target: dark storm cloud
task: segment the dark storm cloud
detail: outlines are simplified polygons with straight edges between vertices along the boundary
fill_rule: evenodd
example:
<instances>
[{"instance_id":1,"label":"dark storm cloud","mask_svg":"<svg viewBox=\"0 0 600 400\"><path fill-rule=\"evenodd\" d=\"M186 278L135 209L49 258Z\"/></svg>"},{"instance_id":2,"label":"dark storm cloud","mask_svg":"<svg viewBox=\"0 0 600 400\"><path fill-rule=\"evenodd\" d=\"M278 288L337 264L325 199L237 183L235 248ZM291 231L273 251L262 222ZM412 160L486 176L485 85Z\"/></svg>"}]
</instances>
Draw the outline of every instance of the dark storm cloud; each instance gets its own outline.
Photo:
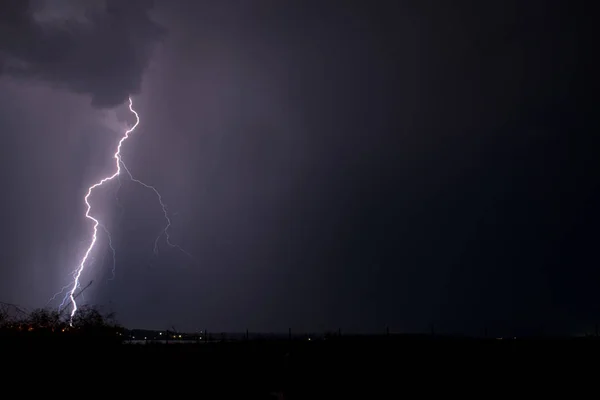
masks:
<instances>
[{"instance_id":1,"label":"dark storm cloud","mask_svg":"<svg viewBox=\"0 0 600 400\"><path fill-rule=\"evenodd\" d=\"M19 78L40 80L82 94L89 94L95 107L112 107L125 101L129 95L139 92L143 74L154 46L163 36L166 31L149 17L152 1L139 0L131 1L106 0L101 9L87 10L85 22L66 17L61 21L41 22L35 18L36 4L27 0L10 0L0 3L0 74Z\"/></svg>"}]
</instances>

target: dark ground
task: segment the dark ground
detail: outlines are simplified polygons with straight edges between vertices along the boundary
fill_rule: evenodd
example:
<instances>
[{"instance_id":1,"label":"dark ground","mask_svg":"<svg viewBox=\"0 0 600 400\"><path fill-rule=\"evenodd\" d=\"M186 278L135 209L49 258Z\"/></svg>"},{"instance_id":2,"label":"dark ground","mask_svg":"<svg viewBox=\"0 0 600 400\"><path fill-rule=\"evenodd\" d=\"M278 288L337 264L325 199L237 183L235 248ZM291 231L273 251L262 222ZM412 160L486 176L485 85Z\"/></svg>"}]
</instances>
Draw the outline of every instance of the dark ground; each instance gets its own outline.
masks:
<instances>
[{"instance_id":1,"label":"dark ground","mask_svg":"<svg viewBox=\"0 0 600 400\"><path fill-rule=\"evenodd\" d=\"M258 341L204 344L136 345L105 345L84 343L52 344L37 342L20 343L4 340L0 346L2 376L7 388L13 383L27 396L57 394L69 397L123 397L198 398L207 399L234 398L238 399L269 398L271 392L285 392L285 399L342 398L408 398L462 396L469 393L480 397L511 396L527 396L580 397L571 390L581 389L580 381L594 383L599 371L600 339L560 339L475 340L422 337L401 338L382 337L378 338L340 338L323 341ZM560 387L570 387L566 393Z\"/></svg>"}]
</instances>

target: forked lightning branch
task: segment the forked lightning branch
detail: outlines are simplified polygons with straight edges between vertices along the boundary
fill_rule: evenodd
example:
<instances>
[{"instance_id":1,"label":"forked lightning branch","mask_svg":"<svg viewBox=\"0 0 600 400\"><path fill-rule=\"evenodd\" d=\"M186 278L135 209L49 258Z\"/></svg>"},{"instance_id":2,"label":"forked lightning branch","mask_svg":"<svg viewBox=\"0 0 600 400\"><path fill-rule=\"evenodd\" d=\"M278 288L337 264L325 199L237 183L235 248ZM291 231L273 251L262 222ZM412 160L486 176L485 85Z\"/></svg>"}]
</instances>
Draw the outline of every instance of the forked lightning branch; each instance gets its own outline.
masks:
<instances>
[{"instance_id":1,"label":"forked lightning branch","mask_svg":"<svg viewBox=\"0 0 600 400\"><path fill-rule=\"evenodd\" d=\"M129 109L134 116L136 120L133 126L125 131L118 143L114 156L116 169L112 175L103 178L99 181L89 187L84 198L86 209L85 217L93 222L92 234L90 243L83 256L79 264L73 273L73 282L60 291L69 290L59 308L63 309L69 301L72 305L71 318L71 322L78 309L75 292L80 286L80 280L85 269L89 265L90 256L95 246L98 236L98 227L102 228L108 236L109 244L114 256L115 252L109 232L99 219L93 215L90 201L90 197L96 189L120 176L122 171L125 171L130 180L154 192L162 209L166 224L157 237L154 243L154 252L158 253L158 242L164 236L168 245L181 251L190 257L190 255L179 246L171 241L169 234L169 229L171 225L171 221L161 195L155 187L147 184L135 178L122 160L121 151L123 145L141 122L138 114L133 108L133 102L130 96L129 101Z\"/></svg>"}]
</instances>

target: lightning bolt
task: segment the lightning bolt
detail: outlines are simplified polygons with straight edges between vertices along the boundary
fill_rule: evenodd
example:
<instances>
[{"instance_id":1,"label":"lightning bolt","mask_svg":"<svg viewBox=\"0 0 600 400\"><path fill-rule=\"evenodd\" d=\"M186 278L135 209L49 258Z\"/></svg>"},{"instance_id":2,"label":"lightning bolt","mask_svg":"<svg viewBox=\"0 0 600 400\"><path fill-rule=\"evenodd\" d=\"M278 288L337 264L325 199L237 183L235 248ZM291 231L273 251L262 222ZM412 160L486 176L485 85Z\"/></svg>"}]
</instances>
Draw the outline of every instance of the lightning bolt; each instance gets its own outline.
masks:
<instances>
[{"instance_id":1,"label":"lightning bolt","mask_svg":"<svg viewBox=\"0 0 600 400\"><path fill-rule=\"evenodd\" d=\"M70 283L63 286L60 291L56 292L48 301L45 306L47 306L51 303L59 296L64 293L65 295L63 299L58 308L58 311L62 310L68 302L69 300L69 293L68 289L70 288L72 284ZM94 258L93 257L91 261L88 265L88 268L92 267L92 266L95 262ZM74 280L74 272L70 275L72 275ZM82 286L80 285L77 287L79 288ZM66 294L65 293L66 290Z\"/></svg>"},{"instance_id":2,"label":"lightning bolt","mask_svg":"<svg viewBox=\"0 0 600 400\"><path fill-rule=\"evenodd\" d=\"M68 284L64 286L63 286L60 291L54 294L48 301L46 305L50 304L53 301L60 295L66 291L71 285L72 284ZM66 297L65 297L62 302L59 306L59 310L62 309L66 301Z\"/></svg>"},{"instance_id":3,"label":"lightning bolt","mask_svg":"<svg viewBox=\"0 0 600 400\"><path fill-rule=\"evenodd\" d=\"M191 255L178 245L171 242L170 237L168 231L171 225L171 221L168 215L167 207L165 203L163 202L162 197L158 190L154 187L143 182L133 177L130 171L122 161L121 162L123 167L129 176L132 181L137 183L153 191L157 197L162 209L164 217L167 223L163 230L159 234L155 240L154 245L154 253L158 255L158 243L162 236L165 236L166 242L170 247L175 248L182 252L191 258Z\"/></svg>"},{"instance_id":4,"label":"lightning bolt","mask_svg":"<svg viewBox=\"0 0 600 400\"><path fill-rule=\"evenodd\" d=\"M112 275L110 279L108 280L113 280L115 279L116 267L116 251L112 243L112 237L110 233L107 228L103 225L101 225L107 236L108 240L108 244L110 249L112 253L113 264L112 265Z\"/></svg>"},{"instance_id":5,"label":"lightning bolt","mask_svg":"<svg viewBox=\"0 0 600 400\"><path fill-rule=\"evenodd\" d=\"M92 239L73 275L73 283L70 285L71 289L61 305L63 307L68 297L73 305L71 313L71 325L74 316L78 310L77 303L75 299L75 292L80 286L80 278L85 268L91 253L95 246L98 236L98 228L100 227L104 230L108 237L109 245L113 255L113 267L112 271L114 279L116 260L116 253L112 243L111 235L104 225L102 225L98 219L91 215L91 205L89 201L90 197L95 189L116 178L120 178L122 168L124 169L131 180L151 190L156 194L166 220L166 225L157 237L154 243L154 253L158 254L158 243L161 237L165 236L168 245L182 251L185 255L192 256L179 246L171 242L168 231L171 225L171 221L167 212L167 207L164 203L161 195L155 187L147 184L133 177L133 176L123 161L121 155L121 149L123 144L140 123L140 119L138 114L133 108L133 102L130 96L129 101L129 110L134 114L136 121L132 127L125 131L124 135L119 141L113 157L115 159L116 169L115 173L102 179L88 188L84 201L86 205L86 210L85 217L93 222ZM58 293L63 293L64 289Z\"/></svg>"}]
</instances>

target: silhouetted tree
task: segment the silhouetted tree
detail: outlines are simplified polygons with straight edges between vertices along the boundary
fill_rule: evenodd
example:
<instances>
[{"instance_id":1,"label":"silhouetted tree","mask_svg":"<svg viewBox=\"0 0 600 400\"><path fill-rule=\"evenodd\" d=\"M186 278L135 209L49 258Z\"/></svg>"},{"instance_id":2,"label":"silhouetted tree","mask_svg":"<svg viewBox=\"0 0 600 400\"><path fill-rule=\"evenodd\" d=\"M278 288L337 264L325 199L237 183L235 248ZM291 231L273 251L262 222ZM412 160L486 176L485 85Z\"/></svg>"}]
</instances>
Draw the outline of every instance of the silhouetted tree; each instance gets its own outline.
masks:
<instances>
[{"instance_id":1,"label":"silhouetted tree","mask_svg":"<svg viewBox=\"0 0 600 400\"><path fill-rule=\"evenodd\" d=\"M59 312L54 310L39 308L32 311L27 318L26 323L32 328L38 330L43 330L54 331L57 329L61 329L63 324L62 324Z\"/></svg>"},{"instance_id":2,"label":"silhouetted tree","mask_svg":"<svg viewBox=\"0 0 600 400\"><path fill-rule=\"evenodd\" d=\"M108 342L121 341L123 337L123 330L116 321L114 313L102 313L98 308L85 305L78 309L72 320L69 313L62 313L53 309L38 308L28 313L19 309L21 314L12 317L6 310L0 308L0 329L4 334L27 338L39 338L44 337L49 339L53 337L66 339L78 337L83 339L87 337L99 338L103 341L108 340Z\"/></svg>"},{"instance_id":3,"label":"silhouetted tree","mask_svg":"<svg viewBox=\"0 0 600 400\"><path fill-rule=\"evenodd\" d=\"M0 310L0 332L4 332L5 331L10 327L9 323L9 319L8 315L4 310Z\"/></svg>"},{"instance_id":4,"label":"silhouetted tree","mask_svg":"<svg viewBox=\"0 0 600 400\"><path fill-rule=\"evenodd\" d=\"M123 330L121 328L116 322L114 313L103 314L101 311L94 307L85 305L79 308L73 318L67 330L79 335L106 336L114 338Z\"/></svg>"}]
</instances>

